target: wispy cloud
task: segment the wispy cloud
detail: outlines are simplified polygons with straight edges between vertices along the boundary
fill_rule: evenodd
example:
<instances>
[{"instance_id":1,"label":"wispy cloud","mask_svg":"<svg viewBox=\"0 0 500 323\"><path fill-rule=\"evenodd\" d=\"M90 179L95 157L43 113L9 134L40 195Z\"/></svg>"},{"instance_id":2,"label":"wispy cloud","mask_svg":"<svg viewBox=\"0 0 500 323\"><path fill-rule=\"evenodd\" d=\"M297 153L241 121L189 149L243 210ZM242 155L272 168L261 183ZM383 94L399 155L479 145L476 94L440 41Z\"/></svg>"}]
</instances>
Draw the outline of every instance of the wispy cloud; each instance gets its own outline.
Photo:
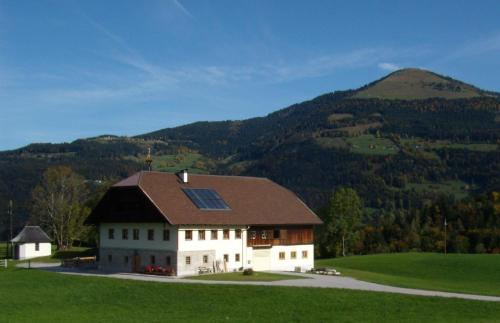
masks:
<instances>
[{"instance_id":1,"label":"wispy cloud","mask_svg":"<svg viewBox=\"0 0 500 323\"><path fill-rule=\"evenodd\" d=\"M82 15L94 29L107 39L112 48L106 52L98 52L100 56L112 61L117 67L113 69L113 79L97 72L93 74L91 85L69 88L63 86L59 88L50 88L40 92L40 99L52 103L79 103L91 101L113 100L127 98L138 100L142 97L161 96L165 97L182 87L231 86L236 83L249 82L264 84L276 84L311 78L324 77L334 74L343 69L351 69L377 65L381 68L391 70L399 68L393 63L378 63L389 61L399 57L418 54L414 49L398 50L383 48L364 48L310 57L302 60L275 61L261 64L235 65L213 65L165 66L150 61L133 48L121 37L90 17L82 13ZM180 2L174 1L175 5L185 9ZM84 71L88 73L93 71Z\"/></svg>"},{"instance_id":2,"label":"wispy cloud","mask_svg":"<svg viewBox=\"0 0 500 323\"><path fill-rule=\"evenodd\" d=\"M464 43L455 49L451 51L448 55L444 55L439 61L440 62L452 61L452 60L477 56L493 52L500 52L500 31L496 32L484 37L468 41Z\"/></svg>"},{"instance_id":3,"label":"wispy cloud","mask_svg":"<svg viewBox=\"0 0 500 323\"><path fill-rule=\"evenodd\" d=\"M384 63L379 63L378 66L380 69L388 71L393 71L401 69L401 67L393 63L383 62Z\"/></svg>"},{"instance_id":4,"label":"wispy cloud","mask_svg":"<svg viewBox=\"0 0 500 323\"><path fill-rule=\"evenodd\" d=\"M192 86L230 86L235 83L248 82L267 84L273 84L291 82L304 79L330 76L343 69L351 69L376 65L382 68L391 70L399 68L395 64L385 63L376 63L386 59L390 59L400 55L407 55L403 52L385 49L369 48L315 57L297 63L285 62L271 64L249 65L225 65L164 67L150 62L132 49L127 49L121 52L108 55L108 58L128 69L122 71L122 86L110 85L109 81L104 82L99 86L81 89L56 89L43 92L41 99L55 103L65 103L89 101L108 100L130 97L140 100L140 97L149 97L153 95L166 95L181 87ZM96 78L96 84L101 83ZM111 38L119 37L115 35Z\"/></svg>"},{"instance_id":5,"label":"wispy cloud","mask_svg":"<svg viewBox=\"0 0 500 323\"><path fill-rule=\"evenodd\" d=\"M172 0L172 2L176 8L177 8L185 15L191 18L193 18L193 16L185 7L180 1L181 0Z\"/></svg>"}]
</instances>

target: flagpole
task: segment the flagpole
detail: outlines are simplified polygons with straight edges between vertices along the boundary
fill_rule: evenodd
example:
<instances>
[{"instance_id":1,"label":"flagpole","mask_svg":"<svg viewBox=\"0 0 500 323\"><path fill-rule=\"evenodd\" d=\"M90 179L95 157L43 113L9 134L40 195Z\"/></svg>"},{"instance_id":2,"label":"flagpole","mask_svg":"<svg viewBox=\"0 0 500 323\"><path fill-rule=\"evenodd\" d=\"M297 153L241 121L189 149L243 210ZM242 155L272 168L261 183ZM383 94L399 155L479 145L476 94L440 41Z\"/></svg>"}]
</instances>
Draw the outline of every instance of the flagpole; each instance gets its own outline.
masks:
<instances>
[{"instance_id":1,"label":"flagpole","mask_svg":"<svg viewBox=\"0 0 500 323\"><path fill-rule=\"evenodd\" d=\"M445 234L444 241L444 253L446 257L447 251L447 221L445 217L444 222L444 236Z\"/></svg>"}]
</instances>

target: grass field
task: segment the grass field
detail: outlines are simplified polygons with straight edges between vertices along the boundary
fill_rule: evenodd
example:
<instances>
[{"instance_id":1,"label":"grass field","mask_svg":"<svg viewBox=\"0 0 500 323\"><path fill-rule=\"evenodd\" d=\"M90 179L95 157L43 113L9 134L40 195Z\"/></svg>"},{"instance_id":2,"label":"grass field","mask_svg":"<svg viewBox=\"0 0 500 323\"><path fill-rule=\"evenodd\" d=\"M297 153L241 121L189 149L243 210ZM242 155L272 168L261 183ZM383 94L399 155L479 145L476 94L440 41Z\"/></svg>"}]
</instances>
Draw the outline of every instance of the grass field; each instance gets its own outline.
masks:
<instances>
[{"instance_id":1,"label":"grass field","mask_svg":"<svg viewBox=\"0 0 500 323\"><path fill-rule=\"evenodd\" d=\"M467 143L469 144L461 143L453 143L447 140L433 141L428 141L421 138L412 138L408 139L401 139L402 144L415 149L428 151L440 149L457 149L484 152L496 151L500 146L496 144L480 143Z\"/></svg>"},{"instance_id":2,"label":"grass field","mask_svg":"<svg viewBox=\"0 0 500 323\"><path fill-rule=\"evenodd\" d=\"M31 269L0 269L0 320L7 322L162 322L170 321L195 322L381 322L492 322L499 319L500 303L424 297L333 289L256 286L177 284L133 281L99 277L89 277L60 274Z\"/></svg>"},{"instance_id":3,"label":"grass field","mask_svg":"<svg viewBox=\"0 0 500 323\"><path fill-rule=\"evenodd\" d=\"M197 153L182 153L184 154L170 155L157 155L153 156L152 169L156 171L171 172L175 172L179 171L183 169L189 169L190 172L195 173L205 173L208 171L203 167L202 155ZM132 156L127 156L126 159L130 159L138 162L143 163L145 159L145 156L138 157Z\"/></svg>"},{"instance_id":4,"label":"grass field","mask_svg":"<svg viewBox=\"0 0 500 323\"><path fill-rule=\"evenodd\" d=\"M395 254L384 254L317 260L315 266L320 267L330 266L342 272L343 275L351 276L362 280L403 287L466 293L500 296L500 255L480 254L450 254L446 255L431 253L399 253ZM498 317L500 320L500 311Z\"/></svg>"},{"instance_id":5,"label":"grass field","mask_svg":"<svg viewBox=\"0 0 500 323\"><path fill-rule=\"evenodd\" d=\"M2 259L6 257L7 255L7 242L3 241L0 241L0 259Z\"/></svg>"},{"instance_id":6,"label":"grass field","mask_svg":"<svg viewBox=\"0 0 500 323\"><path fill-rule=\"evenodd\" d=\"M233 272L229 273L224 273L210 274L197 276L187 277L190 279L202 280L225 281L274 281L296 279L303 279L304 277L293 275L278 274L274 273L262 272L256 272L252 275L245 275L241 272Z\"/></svg>"},{"instance_id":7,"label":"grass field","mask_svg":"<svg viewBox=\"0 0 500 323\"><path fill-rule=\"evenodd\" d=\"M454 181L447 181L440 183L410 183L406 185L405 190L414 190L421 193L426 192L441 194L453 195L456 199L460 199L464 198L469 195L468 185L464 182L456 180Z\"/></svg>"},{"instance_id":8,"label":"grass field","mask_svg":"<svg viewBox=\"0 0 500 323\"><path fill-rule=\"evenodd\" d=\"M397 154L399 149L397 147L391 140L384 138L376 138L375 136L367 134L369 135L361 135L359 136L346 138L346 142L351 146L351 152L369 155L388 155Z\"/></svg>"}]
</instances>

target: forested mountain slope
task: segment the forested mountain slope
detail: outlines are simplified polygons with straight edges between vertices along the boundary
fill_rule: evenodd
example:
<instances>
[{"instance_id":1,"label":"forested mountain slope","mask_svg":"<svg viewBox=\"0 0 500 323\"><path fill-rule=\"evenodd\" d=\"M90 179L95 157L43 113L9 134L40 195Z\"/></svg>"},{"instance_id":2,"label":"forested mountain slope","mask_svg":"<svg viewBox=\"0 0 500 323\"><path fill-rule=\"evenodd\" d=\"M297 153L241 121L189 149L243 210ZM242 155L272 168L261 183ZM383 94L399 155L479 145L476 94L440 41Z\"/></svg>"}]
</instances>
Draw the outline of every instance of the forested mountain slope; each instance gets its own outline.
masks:
<instances>
[{"instance_id":1,"label":"forested mountain slope","mask_svg":"<svg viewBox=\"0 0 500 323\"><path fill-rule=\"evenodd\" d=\"M357 190L364 201L367 211L386 209L405 209L419 207L441 195L458 199L474 194L500 191L500 100L498 94L480 90L473 86L427 71L408 69L396 72L357 90L333 92L286 108L262 117L238 121L199 122L179 127L160 130L132 138L105 136L61 144L33 144L16 150L0 152L0 205L6 205L8 198L15 201L18 225L22 224L29 215L30 192L39 180L43 170L52 165L70 165L90 181L122 178L144 167L143 160L148 147L152 148L155 170L171 171L187 168L197 172L266 176L296 192L314 209L324 206L334 189L341 186L350 186Z\"/></svg>"}]
</instances>

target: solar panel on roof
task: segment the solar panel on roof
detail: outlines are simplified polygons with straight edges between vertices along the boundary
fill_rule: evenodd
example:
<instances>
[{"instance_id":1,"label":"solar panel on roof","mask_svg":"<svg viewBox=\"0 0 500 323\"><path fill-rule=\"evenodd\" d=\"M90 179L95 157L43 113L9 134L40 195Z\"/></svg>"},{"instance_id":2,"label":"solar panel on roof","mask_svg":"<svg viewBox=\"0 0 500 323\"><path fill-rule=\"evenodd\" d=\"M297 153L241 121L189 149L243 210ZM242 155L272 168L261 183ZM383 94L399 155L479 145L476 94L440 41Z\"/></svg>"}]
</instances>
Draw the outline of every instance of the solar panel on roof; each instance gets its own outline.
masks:
<instances>
[{"instance_id":1,"label":"solar panel on roof","mask_svg":"<svg viewBox=\"0 0 500 323\"><path fill-rule=\"evenodd\" d=\"M212 189L188 188L182 188L185 193L198 208L205 210L230 210L229 206L225 202L219 195L216 191Z\"/></svg>"}]
</instances>

